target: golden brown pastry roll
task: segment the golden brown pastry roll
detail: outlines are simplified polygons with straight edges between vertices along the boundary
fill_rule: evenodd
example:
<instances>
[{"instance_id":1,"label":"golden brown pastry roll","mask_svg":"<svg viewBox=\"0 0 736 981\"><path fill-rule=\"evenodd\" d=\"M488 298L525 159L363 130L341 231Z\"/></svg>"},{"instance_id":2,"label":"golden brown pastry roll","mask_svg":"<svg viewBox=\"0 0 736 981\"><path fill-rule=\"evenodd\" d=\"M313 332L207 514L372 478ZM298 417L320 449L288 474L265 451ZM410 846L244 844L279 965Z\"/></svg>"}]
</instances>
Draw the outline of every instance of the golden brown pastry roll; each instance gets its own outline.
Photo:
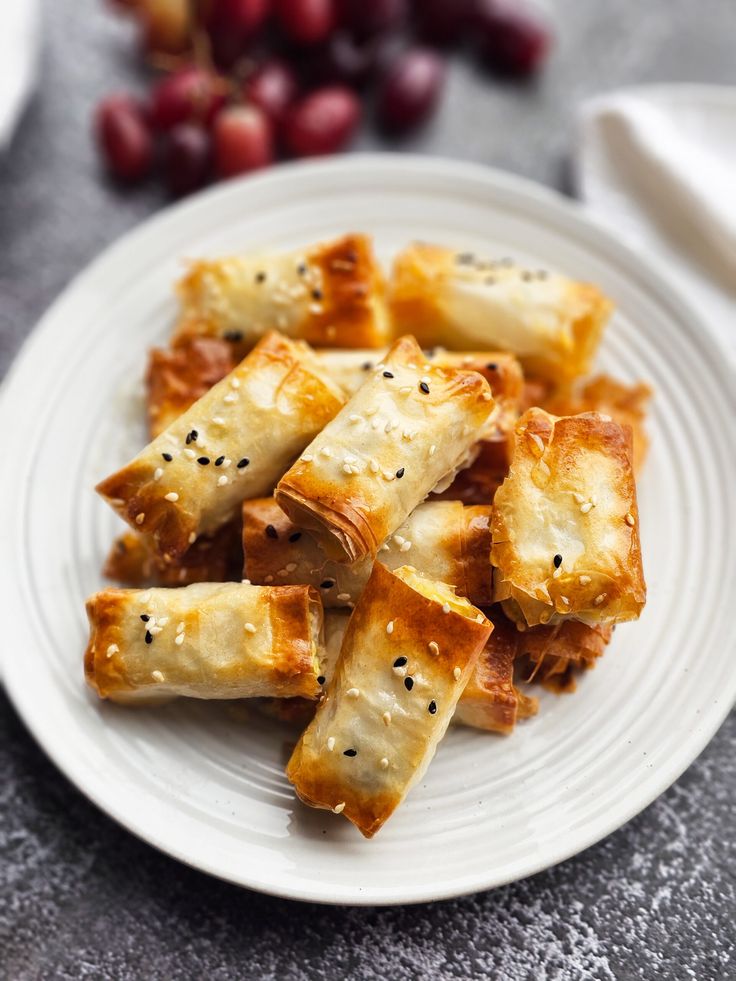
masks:
<instances>
[{"instance_id":1,"label":"golden brown pastry roll","mask_svg":"<svg viewBox=\"0 0 736 981\"><path fill-rule=\"evenodd\" d=\"M578 621L568 620L554 624L535 627L517 635L518 652L525 682L540 682L544 687L558 694L576 691L576 675L595 666L596 660L602 656L612 636L614 628L611 624L588 625Z\"/></svg>"},{"instance_id":2,"label":"golden brown pastry roll","mask_svg":"<svg viewBox=\"0 0 736 981\"><path fill-rule=\"evenodd\" d=\"M642 568L635 483L631 459L631 432L608 417L593 413L557 418L540 409L531 409L518 421L512 469L495 496L492 520L492 563L494 567L494 595L511 618L531 626L571 618L594 624L637 619L645 603L646 591Z\"/></svg>"},{"instance_id":3,"label":"golden brown pastry roll","mask_svg":"<svg viewBox=\"0 0 736 981\"><path fill-rule=\"evenodd\" d=\"M428 501L459 501L466 505L475 505L488 506L493 500L496 491L508 473L513 442L513 427L510 434L511 448L508 440L483 440L478 444L476 457L469 466L459 471L449 486L440 492L433 492Z\"/></svg>"},{"instance_id":4,"label":"golden brown pastry roll","mask_svg":"<svg viewBox=\"0 0 736 981\"><path fill-rule=\"evenodd\" d=\"M238 583L217 584L203 583L176 589L152 589L144 590L106 589L91 596L86 603L91 635L85 655L85 678L101 697L121 702L162 701L177 696L213 699L271 696L281 697L300 696L315 698L319 694L318 673L322 610L317 593L308 586L259 587Z\"/></svg>"},{"instance_id":5,"label":"golden brown pastry roll","mask_svg":"<svg viewBox=\"0 0 736 981\"><path fill-rule=\"evenodd\" d=\"M267 494L292 461L342 405L342 395L317 362L308 346L271 333L232 371L145 448L130 463L98 485L97 490L133 528L148 535L165 561L175 561L200 535L210 535L238 514L242 500Z\"/></svg>"},{"instance_id":6,"label":"golden brown pastry roll","mask_svg":"<svg viewBox=\"0 0 736 981\"><path fill-rule=\"evenodd\" d=\"M241 581L243 560L240 522L230 522L211 536L201 536L176 563L166 564L156 552L151 541L145 536L127 530L115 540L106 559L103 570L105 576L129 587L158 586L174 587L187 585L197 582Z\"/></svg>"},{"instance_id":7,"label":"golden brown pastry roll","mask_svg":"<svg viewBox=\"0 0 736 981\"><path fill-rule=\"evenodd\" d=\"M396 531L418 504L444 479L451 480L456 470L471 459L473 449L494 406L488 383L477 373L462 369L434 367L428 363L412 337L398 339L384 361L335 418L322 431L280 481L275 494L277 502L297 525L313 532L326 552L336 559L352 562L375 554L382 542Z\"/></svg>"},{"instance_id":8,"label":"golden brown pastry roll","mask_svg":"<svg viewBox=\"0 0 736 981\"><path fill-rule=\"evenodd\" d=\"M171 349L154 349L150 350L146 378L147 410L150 436L153 440L234 368L237 361L233 354L231 345L217 338L193 337L179 347Z\"/></svg>"},{"instance_id":9,"label":"golden brown pastry roll","mask_svg":"<svg viewBox=\"0 0 736 981\"><path fill-rule=\"evenodd\" d=\"M398 330L413 333L424 347L440 344L456 350L492 347L507 351L520 358L525 370L557 381L585 374L589 369L603 329L612 309L610 301L594 286L543 270L528 269L509 260L484 260L472 254L416 242L399 254L394 263L390 290L392 318Z\"/></svg>"},{"instance_id":10,"label":"golden brown pastry roll","mask_svg":"<svg viewBox=\"0 0 736 981\"><path fill-rule=\"evenodd\" d=\"M491 602L490 529L490 506L466 507L454 500L421 504L379 549L376 559L392 570L411 562L421 574L453 585L459 595L466 596L476 605L487 605ZM352 564L329 560L311 535L293 524L271 497L243 502L243 553L245 557L243 576L257 584L306 583L318 588L325 608L352 607L368 581L374 560L369 557Z\"/></svg>"},{"instance_id":11,"label":"golden brown pastry roll","mask_svg":"<svg viewBox=\"0 0 736 981\"><path fill-rule=\"evenodd\" d=\"M423 578L406 566L392 572L377 563L349 622L335 674L312 722L303 734L289 762L286 773L304 803L345 814L367 838L376 833L424 773L452 717L458 701L492 629L491 623L465 599L457 597L447 585Z\"/></svg>"},{"instance_id":12,"label":"golden brown pastry roll","mask_svg":"<svg viewBox=\"0 0 736 981\"><path fill-rule=\"evenodd\" d=\"M192 336L217 337L232 342L241 353L249 349L270 329L277 329L286 336L303 339L314 345L375 348L387 343L389 338L384 279L367 236L351 234L330 242L281 254L251 254L194 262L178 285L180 315L174 336L175 345Z\"/></svg>"}]
</instances>

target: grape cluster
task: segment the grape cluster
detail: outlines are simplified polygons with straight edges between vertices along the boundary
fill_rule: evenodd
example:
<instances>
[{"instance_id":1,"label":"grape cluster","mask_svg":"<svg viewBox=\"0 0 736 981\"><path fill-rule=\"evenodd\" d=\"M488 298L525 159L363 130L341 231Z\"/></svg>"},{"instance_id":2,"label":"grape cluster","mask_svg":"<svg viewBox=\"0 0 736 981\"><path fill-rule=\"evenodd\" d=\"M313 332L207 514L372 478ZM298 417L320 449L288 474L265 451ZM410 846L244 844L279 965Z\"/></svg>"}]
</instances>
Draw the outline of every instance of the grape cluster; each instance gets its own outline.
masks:
<instances>
[{"instance_id":1,"label":"grape cluster","mask_svg":"<svg viewBox=\"0 0 736 981\"><path fill-rule=\"evenodd\" d=\"M336 153L348 145L361 122L368 93L378 123L387 133L402 134L425 123L440 100L445 79L445 60L441 50L466 42L493 71L526 77L540 68L551 44L548 26L524 0L115 0L115 5L138 20L143 49L151 65L166 72L156 80L147 100L119 92L104 98L96 109L95 136L107 170L120 181L135 183L158 171L172 195L187 194L213 179L223 179L265 167L281 156L301 157Z\"/></svg>"}]
</instances>

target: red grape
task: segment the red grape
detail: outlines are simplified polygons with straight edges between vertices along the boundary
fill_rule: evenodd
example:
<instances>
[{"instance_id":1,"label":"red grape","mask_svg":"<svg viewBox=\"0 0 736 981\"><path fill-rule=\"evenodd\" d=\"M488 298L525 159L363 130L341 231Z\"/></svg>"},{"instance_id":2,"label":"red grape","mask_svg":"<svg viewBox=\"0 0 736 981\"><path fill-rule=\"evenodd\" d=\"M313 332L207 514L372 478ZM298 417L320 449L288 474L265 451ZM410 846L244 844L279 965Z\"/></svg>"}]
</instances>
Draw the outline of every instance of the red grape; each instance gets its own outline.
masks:
<instances>
[{"instance_id":1,"label":"red grape","mask_svg":"<svg viewBox=\"0 0 736 981\"><path fill-rule=\"evenodd\" d=\"M550 31L547 25L533 9L513 0L479 0L474 19L480 35L481 52L489 65L504 73L522 76L533 73L542 65L551 43Z\"/></svg>"},{"instance_id":2,"label":"red grape","mask_svg":"<svg viewBox=\"0 0 736 981\"><path fill-rule=\"evenodd\" d=\"M230 68L262 29L271 11L271 0L212 0L206 23L212 46L213 56L217 64L224 68Z\"/></svg>"},{"instance_id":3,"label":"red grape","mask_svg":"<svg viewBox=\"0 0 736 981\"><path fill-rule=\"evenodd\" d=\"M290 39L299 44L311 45L322 42L330 35L336 24L336 16L334 0L275 0L275 10L276 16L284 31Z\"/></svg>"},{"instance_id":4,"label":"red grape","mask_svg":"<svg viewBox=\"0 0 736 981\"><path fill-rule=\"evenodd\" d=\"M294 101L298 90L298 82L293 70L282 60L274 58L261 64L246 81L243 88L243 94L246 100L259 108L275 123L279 122L288 106Z\"/></svg>"},{"instance_id":5,"label":"red grape","mask_svg":"<svg viewBox=\"0 0 736 981\"><path fill-rule=\"evenodd\" d=\"M397 132L411 129L425 121L434 109L439 99L444 82L445 68L443 60L430 49L415 48L405 51L391 66L384 81L378 100L379 120L388 128Z\"/></svg>"},{"instance_id":6,"label":"red grape","mask_svg":"<svg viewBox=\"0 0 736 981\"><path fill-rule=\"evenodd\" d=\"M442 46L448 46L457 42L470 21L470 0L415 0L415 18L418 31L423 38L434 44Z\"/></svg>"},{"instance_id":7,"label":"red grape","mask_svg":"<svg viewBox=\"0 0 736 981\"><path fill-rule=\"evenodd\" d=\"M95 129L97 142L107 167L114 176L121 180L132 182L142 179L150 170L153 157L153 147L151 135L140 105L131 97L124 94L108 96L98 106L95 118Z\"/></svg>"},{"instance_id":8,"label":"red grape","mask_svg":"<svg viewBox=\"0 0 736 981\"><path fill-rule=\"evenodd\" d=\"M345 31L340 30L332 34L325 44L309 51L301 66L310 84L325 84L340 82L356 87L362 86L373 72L377 58L377 46L374 40L363 42L357 40Z\"/></svg>"},{"instance_id":9,"label":"red grape","mask_svg":"<svg viewBox=\"0 0 736 981\"><path fill-rule=\"evenodd\" d=\"M340 0L340 23L357 36L364 38L396 28L404 18L406 11L405 0Z\"/></svg>"},{"instance_id":10,"label":"red grape","mask_svg":"<svg viewBox=\"0 0 736 981\"><path fill-rule=\"evenodd\" d=\"M184 122L200 122L207 127L224 103L226 83L222 78L196 66L188 66L177 71L161 80L153 90L151 102L151 117L154 127L161 130L167 130L177 124Z\"/></svg>"},{"instance_id":11,"label":"red grape","mask_svg":"<svg viewBox=\"0 0 736 981\"><path fill-rule=\"evenodd\" d=\"M214 123L213 132L216 171L219 177L230 177L264 167L271 163L274 157L273 135L270 121L263 111L254 106L231 106L222 111Z\"/></svg>"},{"instance_id":12,"label":"red grape","mask_svg":"<svg viewBox=\"0 0 736 981\"><path fill-rule=\"evenodd\" d=\"M192 123L180 123L171 129L164 144L163 161L163 169L166 186L172 195L179 196L195 191L206 182L210 166L211 151L209 134L201 127Z\"/></svg>"},{"instance_id":13,"label":"red grape","mask_svg":"<svg viewBox=\"0 0 736 981\"><path fill-rule=\"evenodd\" d=\"M286 113L282 129L283 139L290 152L297 156L311 156L333 153L343 148L350 140L358 125L361 113L360 104L354 93L345 86L333 85L316 90L291 107Z\"/></svg>"}]
</instances>

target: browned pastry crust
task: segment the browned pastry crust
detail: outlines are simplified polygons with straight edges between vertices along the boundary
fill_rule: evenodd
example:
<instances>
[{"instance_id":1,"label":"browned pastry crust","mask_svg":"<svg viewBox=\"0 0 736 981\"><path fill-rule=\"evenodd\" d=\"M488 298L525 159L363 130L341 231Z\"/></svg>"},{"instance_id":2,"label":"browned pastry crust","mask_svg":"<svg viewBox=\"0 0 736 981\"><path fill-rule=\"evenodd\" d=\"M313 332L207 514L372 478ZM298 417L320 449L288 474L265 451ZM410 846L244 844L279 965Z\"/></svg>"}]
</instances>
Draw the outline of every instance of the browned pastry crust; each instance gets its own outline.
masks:
<instances>
[{"instance_id":1,"label":"browned pastry crust","mask_svg":"<svg viewBox=\"0 0 736 981\"><path fill-rule=\"evenodd\" d=\"M304 803L342 813L368 838L376 833L424 773L454 713L457 702L476 665L482 649L492 629L490 622L466 600L457 599L447 586L421 577L406 567L392 572L377 563L351 618L343 643L336 671L316 714L295 748L286 772Z\"/></svg>"}]
</instances>

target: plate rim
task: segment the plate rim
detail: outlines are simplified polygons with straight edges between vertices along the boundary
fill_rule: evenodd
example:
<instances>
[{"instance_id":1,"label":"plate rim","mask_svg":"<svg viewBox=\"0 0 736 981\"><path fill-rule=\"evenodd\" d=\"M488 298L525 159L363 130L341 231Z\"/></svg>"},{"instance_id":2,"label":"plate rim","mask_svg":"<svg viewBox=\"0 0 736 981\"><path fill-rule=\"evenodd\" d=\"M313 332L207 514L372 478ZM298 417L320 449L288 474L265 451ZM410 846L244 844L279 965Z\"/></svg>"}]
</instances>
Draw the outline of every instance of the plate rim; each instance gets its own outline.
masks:
<instances>
[{"instance_id":1,"label":"plate rim","mask_svg":"<svg viewBox=\"0 0 736 981\"><path fill-rule=\"evenodd\" d=\"M554 190L522 177L480 164L437 157L384 153L359 153L336 158L283 164L264 174L242 178L209 189L157 212L112 242L71 280L38 321L17 353L0 388L0 404L6 405L18 386L24 370L67 303L73 302L98 277L100 269L118 261L118 255L167 225L186 221L187 215L207 207L210 202L235 194L244 186L257 193L258 188L290 182L303 176L348 175L359 183L361 170L378 167L403 173L419 171L452 180L479 182L495 190L519 195L574 226L579 236L592 235L604 258L610 258L634 280L646 275L648 286L665 307L674 301L683 312L691 339L697 339L699 353L719 380L724 398L736 405L736 393L729 380L734 374L727 348L708 328L706 322L658 266L614 237L610 229L581 205ZM329 905L380 906L416 904L453 898L508 884L554 866L583 851L613 833L656 800L691 765L719 729L736 699L736 675L716 711L710 711L697 730L692 731L666 767L662 767L644 795L629 797L629 806L618 809L613 818L599 823L591 834L581 836L578 843L528 862L521 874L464 876L418 894L405 887L406 892L379 898L360 894L360 886L340 887L340 895L326 895L314 884L294 883L282 876L269 880L239 875L230 876L200 856L193 857L163 841L115 801L106 800L104 792L84 779L58 750L22 685L14 684L12 667L0 665L6 694L36 742L68 780L107 815L142 840L184 864L228 882L274 896ZM8 535L0 528L0 544ZM7 566L0 555L0 572Z\"/></svg>"}]
</instances>

